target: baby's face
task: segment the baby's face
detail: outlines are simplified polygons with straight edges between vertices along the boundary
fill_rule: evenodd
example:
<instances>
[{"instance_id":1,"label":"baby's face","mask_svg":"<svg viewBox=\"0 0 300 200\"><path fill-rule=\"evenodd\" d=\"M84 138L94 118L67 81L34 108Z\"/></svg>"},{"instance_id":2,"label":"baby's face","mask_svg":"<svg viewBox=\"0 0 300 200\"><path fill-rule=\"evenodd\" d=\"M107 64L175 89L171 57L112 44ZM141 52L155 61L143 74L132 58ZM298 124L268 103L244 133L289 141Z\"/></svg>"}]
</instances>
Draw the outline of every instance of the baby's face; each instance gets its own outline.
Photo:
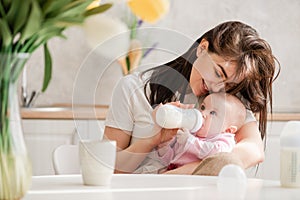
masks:
<instances>
[{"instance_id":1,"label":"baby's face","mask_svg":"<svg viewBox=\"0 0 300 200\"><path fill-rule=\"evenodd\" d=\"M200 106L200 110L203 116L203 124L200 130L195 133L197 137L207 137L215 135L225 131L227 123L226 118L226 112L231 112L227 110L226 109L225 99L225 95L215 94L210 94L204 99L202 104Z\"/></svg>"}]
</instances>

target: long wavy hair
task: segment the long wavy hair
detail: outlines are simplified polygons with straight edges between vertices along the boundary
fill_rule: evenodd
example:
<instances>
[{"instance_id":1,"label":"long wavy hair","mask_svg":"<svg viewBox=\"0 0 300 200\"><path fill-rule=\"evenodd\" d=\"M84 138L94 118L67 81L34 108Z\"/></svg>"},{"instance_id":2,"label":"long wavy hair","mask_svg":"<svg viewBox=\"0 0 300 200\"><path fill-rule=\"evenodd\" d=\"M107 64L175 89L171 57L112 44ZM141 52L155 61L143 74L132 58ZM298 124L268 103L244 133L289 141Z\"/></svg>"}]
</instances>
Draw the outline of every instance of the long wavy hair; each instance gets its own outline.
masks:
<instances>
[{"instance_id":1,"label":"long wavy hair","mask_svg":"<svg viewBox=\"0 0 300 200\"><path fill-rule=\"evenodd\" d=\"M267 120L268 106L272 114L272 83L278 76L280 72L280 64L272 52L270 45L258 35L257 31L250 26L238 21L231 21L223 23L208 31L195 41L189 49L182 55L167 63L145 71L144 73L152 72L150 77L147 81L144 90L150 104L152 105L180 100L183 101L185 95L188 87L193 64L197 57L196 54L197 48L202 40L205 39L209 42L208 51L237 64L236 78L243 77L242 81L237 84L224 83L226 92L236 95L237 94L241 95L247 102L245 106L254 113L258 114L259 125L259 129L261 133L261 138L264 139L266 132L266 126ZM181 95L178 100L175 94L178 90ZM150 89L150 93L147 95L147 85ZM276 74L276 66L278 66L278 70Z\"/></svg>"}]
</instances>

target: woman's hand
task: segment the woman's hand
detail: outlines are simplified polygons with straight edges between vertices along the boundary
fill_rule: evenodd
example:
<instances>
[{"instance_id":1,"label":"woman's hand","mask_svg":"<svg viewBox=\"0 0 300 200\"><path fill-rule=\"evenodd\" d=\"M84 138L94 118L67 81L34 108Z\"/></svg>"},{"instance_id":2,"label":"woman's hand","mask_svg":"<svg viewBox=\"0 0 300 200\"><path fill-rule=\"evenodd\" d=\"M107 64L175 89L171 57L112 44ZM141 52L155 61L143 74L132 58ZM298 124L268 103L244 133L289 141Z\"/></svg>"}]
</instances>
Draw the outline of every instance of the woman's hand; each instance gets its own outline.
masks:
<instances>
[{"instance_id":1,"label":"woman's hand","mask_svg":"<svg viewBox=\"0 0 300 200\"><path fill-rule=\"evenodd\" d=\"M183 109L187 109L194 108L195 104L183 104L179 102L181 101L178 101L174 102L166 103L172 105L173 105Z\"/></svg>"},{"instance_id":2,"label":"woman's hand","mask_svg":"<svg viewBox=\"0 0 300 200\"><path fill-rule=\"evenodd\" d=\"M176 136L178 129L168 129L162 128L156 124L155 125L154 132L155 132L153 137L150 138L150 140L153 146L156 147L171 140Z\"/></svg>"}]
</instances>

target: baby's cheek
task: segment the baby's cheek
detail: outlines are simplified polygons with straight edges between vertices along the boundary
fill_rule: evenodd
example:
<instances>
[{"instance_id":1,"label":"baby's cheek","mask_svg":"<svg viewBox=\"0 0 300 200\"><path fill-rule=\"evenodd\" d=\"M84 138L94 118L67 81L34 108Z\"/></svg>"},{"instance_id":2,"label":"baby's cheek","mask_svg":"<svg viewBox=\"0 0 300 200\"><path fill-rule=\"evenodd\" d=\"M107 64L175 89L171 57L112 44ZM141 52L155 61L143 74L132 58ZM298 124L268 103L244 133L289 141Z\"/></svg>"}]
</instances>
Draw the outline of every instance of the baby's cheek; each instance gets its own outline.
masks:
<instances>
[{"instance_id":1,"label":"baby's cheek","mask_svg":"<svg viewBox=\"0 0 300 200\"><path fill-rule=\"evenodd\" d=\"M207 136L208 134L208 130L203 128L202 128L195 133L195 135L198 137L202 137L200 138L204 137L203 138Z\"/></svg>"}]
</instances>

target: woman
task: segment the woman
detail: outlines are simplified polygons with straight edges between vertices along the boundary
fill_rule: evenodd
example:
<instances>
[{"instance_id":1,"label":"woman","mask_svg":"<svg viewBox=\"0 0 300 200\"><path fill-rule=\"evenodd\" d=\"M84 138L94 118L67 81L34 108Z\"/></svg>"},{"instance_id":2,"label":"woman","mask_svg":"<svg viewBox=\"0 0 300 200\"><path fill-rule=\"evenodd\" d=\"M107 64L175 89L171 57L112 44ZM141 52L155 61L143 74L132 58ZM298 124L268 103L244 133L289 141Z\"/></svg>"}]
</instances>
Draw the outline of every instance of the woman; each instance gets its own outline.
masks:
<instances>
[{"instance_id":1,"label":"woman","mask_svg":"<svg viewBox=\"0 0 300 200\"><path fill-rule=\"evenodd\" d=\"M259 37L258 33L252 27L240 22L230 21L221 24L210 30L197 40L185 54L166 64L146 71L142 73L137 73L124 77L115 88L106 121L105 136L109 139L117 141L118 150L116 166L116 173L131 173L135 171L146 157L148 153L160 144L173 138L177 130L161 129L152 122L151 113L157 104L178 101L185 103L194 103L198 101L194 97L203 97L211 92L225 91L238 96L249 110L244 125L240 128L235 137L237 144L233 151L225 156L221 155L208 160L210 164L199 165L200 161L188 164L176 169L169 173L191 174L196 169L202 173L198 167L210 170L212 165L224 166L226 162L237 161L244 169L253 166L263 161L264 157L262 138L266 135L267 107L268 102L272 112L272 83L277 76L275 76L276 60L268 43ZM258 113L259 119L258 125L252 113ZM211 174L217 174L220 169L212 170ZM222 163L224 159L229 160L230 160Z\"/></svg>"}]
</instances>

